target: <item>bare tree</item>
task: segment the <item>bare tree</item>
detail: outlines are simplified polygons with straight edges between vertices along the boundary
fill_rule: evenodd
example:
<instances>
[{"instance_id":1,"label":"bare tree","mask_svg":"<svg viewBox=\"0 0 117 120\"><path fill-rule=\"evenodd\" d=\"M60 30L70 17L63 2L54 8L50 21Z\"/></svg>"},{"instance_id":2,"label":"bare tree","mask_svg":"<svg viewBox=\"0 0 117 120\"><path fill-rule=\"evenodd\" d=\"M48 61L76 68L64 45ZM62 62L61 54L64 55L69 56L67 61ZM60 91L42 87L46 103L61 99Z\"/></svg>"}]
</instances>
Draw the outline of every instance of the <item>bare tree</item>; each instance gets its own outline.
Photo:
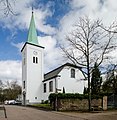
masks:
<instances>
[{"instance_id":1,"label":"bare tree","mask_svg":"<svg viewBox=\"0 0 117 120\"><path fill-rule=\"evenodd\" d=\"M0 90L2 90L4 86L4 85L1 79L0 82Z\"/></svg>"},{"instance_id":2,"label":"bare tree","mask_svg":"<svg viewBox=\"0 0 117 120\"><path fill-rule=\"evenodd\" d=\"M18 83L17 81L6 81L5 89L3 91L5 99L10 100L10 99L14 99L14 101L17 97L17 96L21 94L21 87Z\"/></svg>"},{"instance_id":3,"label":"bare tree","mask_svg":"<svg viewBox=\"0 0 117 120\"><path fill-rule=\"evenodd\" d=\"M109 57L109 53L116 47L114 38L115 36L114 32L110 32L113 26L108 27L108 30L107 29L103 29L103 25L101 21L100 20L92 21L87 17L83 18L80 18L78 22L73 26L74 28L74 30L67 36L66 37L66 44L68 45L60 45L61 48L65 54L65 57L70 60L73 64L80 66L82 68L81 71L83 74L85 78L85 80L88 80L88 87L89 105L89 111L91 108L91 102L90 81L92 70L94 63L97 63L97 66L100 66L104 60L105 62ZM110 31L108 31L109 29Z\"/></svg>"},{"instance_id":4,"label":"bare tree","mask_svg":"<svg viewBox=\"0 0 117 120\"><path fill-rule=\"evenodd\" d=\"M2 10L7 17L9 14L14 14L13 9L13 5L15 5L15 0L0 0L1 11Z\"/></svg>"}]
</instances>

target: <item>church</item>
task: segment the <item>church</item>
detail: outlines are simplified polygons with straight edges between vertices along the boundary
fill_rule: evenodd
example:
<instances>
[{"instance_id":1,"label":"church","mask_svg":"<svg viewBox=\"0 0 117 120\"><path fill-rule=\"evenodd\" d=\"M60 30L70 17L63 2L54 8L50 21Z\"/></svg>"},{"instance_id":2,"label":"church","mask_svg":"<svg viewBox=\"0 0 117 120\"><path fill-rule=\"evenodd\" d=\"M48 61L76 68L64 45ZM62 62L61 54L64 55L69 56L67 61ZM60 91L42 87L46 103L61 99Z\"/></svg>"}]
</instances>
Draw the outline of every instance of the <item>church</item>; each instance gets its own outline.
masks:
<instances>
[{"instance_id":1,"label":"church","mask_svg":"<svg viewBox=\"0 0 117 120\"><path fill-rule=\"evenodd\" d=\"M63 92L63 89L65 93L83 93L84 87L84 81L80 79L84 77L83 76L80 70L81 68L70 63L66 63L51 71L45 74L44 73L44 50L44 46L41 46L38 42L38 40L36 28L34 18L34 14L32 11L32 15L29 28L27 43L26 41L21 51L22 53L22 104L24 105L40 103L43 101L48 100L48 97L50 93L54 93Z\"/></svg>"}]
</instances>

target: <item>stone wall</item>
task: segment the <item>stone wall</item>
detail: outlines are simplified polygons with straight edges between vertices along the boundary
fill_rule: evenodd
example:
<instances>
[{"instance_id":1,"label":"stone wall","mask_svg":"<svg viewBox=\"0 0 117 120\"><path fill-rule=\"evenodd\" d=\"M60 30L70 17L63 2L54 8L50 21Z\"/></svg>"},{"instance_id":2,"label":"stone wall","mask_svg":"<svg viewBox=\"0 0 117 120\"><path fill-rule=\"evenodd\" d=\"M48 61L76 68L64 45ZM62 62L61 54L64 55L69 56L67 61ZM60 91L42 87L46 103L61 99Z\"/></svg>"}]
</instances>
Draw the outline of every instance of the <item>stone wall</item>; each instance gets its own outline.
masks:
<instances>
[{"instance_id":1,"label":"stone wall","mask_svg":"<svg viewBox=\"0 0 117 120\"><path fill-rule=\"evenodd\" d=\"M88 110L88 100L86 99L81 100L79 99L60 99L59 101L58 110L64 111L65 110Z\"/></svg>"},{"instance_id":2,"label":"stone wall","mask_svg":"<svg viewBox=\"0 0 117 120\"><path fill-rule=\"evenodd\" d=\"M103 110L107 110L107 96L104 96L103 99Z\"/></svg>"},{"instance_id":3,"label":"stone wall","mask_svg":"<svg viewBox=\"0 0 117 120\"><path fill-rule=\"evenodd\" d=\"M77 99L60 99L58 100L53 103L53 107L55 110L64 111L76 111L74 110L79 111L87 111L88 109L88 99L81 99L83 100ZM104 106L104 110L107 110L107 102L106 98L102 99L93 99L91 102L91 107L96 106L103 108Z\"/></svg>"}]
</instances>

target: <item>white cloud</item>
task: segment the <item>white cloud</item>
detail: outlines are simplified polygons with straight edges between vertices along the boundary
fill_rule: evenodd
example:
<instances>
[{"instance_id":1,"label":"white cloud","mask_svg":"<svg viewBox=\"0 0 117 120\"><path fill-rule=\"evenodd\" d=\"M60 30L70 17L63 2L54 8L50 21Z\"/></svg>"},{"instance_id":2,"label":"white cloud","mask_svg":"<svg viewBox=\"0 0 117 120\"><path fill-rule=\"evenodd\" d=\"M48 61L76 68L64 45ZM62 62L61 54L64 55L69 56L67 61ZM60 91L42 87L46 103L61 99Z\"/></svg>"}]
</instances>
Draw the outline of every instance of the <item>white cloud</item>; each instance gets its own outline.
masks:
<instances>
[{"instance_id":1,"label":"white cloud","mask_svg":"<svg viewBox=\"0 0 117 120\"><path fill-rule=\"evenodd\" d=\"M21 68L22 70L21 65L21 61L17 61L7 60L5 61L0 61L0 79L4 81L11 80L9 81L13 80L17 80L21 85L21 75L22 77L21 72Z\"/></svg>"},{"instance_id":2,"label":"white cloud","mask_svg":"<svg viewBox=\"0 0 117 120\"><path fill-rule=\"evenodd\" d=\"M46 72L53 69L59 65L63 64L61 63L64 62L62 58L62 52L58 46L57 48L57 41L54 37L50 36L46 36L42 37L38 36L38 39L39 45L44 47L44 72ZM20 42L22 43L16 43L18 44L12 43L12 45L17 48L18 48L19 53L20 52L24 44L24 42Z\"/></svg>"},{"instance_id":3,"label":"white cloud","mask_svg":"<svg viewBox=\"0 0 117 120\"><path fill-rule=\"evenodd\" d=\"M34 11L35 20L36 26L38 30L47 34L48 34L48 36L42 37L38 37L40 45L44 46L45 48L45 54L44 59L45 71L47 71L57 66L62 63L62 59L61 52L57 46L57 41L62 42L62 39L65 43L65 37L73 28L73 26L72 25L77 21L80 16L88 16L92 19L94 19L98 18L102 19L105 24L109 24L113 21L117 19L117 7L116 0L101 0L104 2L102 3L101 4L100 0L72 0L70 3L72 9L60 20L59 25L59 29L57 32L56 28L52 27L50 24L46 24L46 19L49 15L51 17L53 13L50 11L49 6L50 4L47 6L40 7L35 10ZM30 21L31 13L31 7L29 7L32 2L34 2L34 0L17 0L14 9L18 15L16 16L10 16L7 18L1 18L0 20L3 24L4 22L4 27L11 29L28 29ZM0 72L1 79L16 79L20 80L21 74L21 72L20 72L21 68L21 62L17 61L0 61L0 67L1 65ZM21 49L23 43L21 43L15 44L13 43L11 44L19 49ZM116 56L116 52L114 52L113 55ZM20 70L18 69L15 68L20 68L20 69ZM53 36L54 33L54 38Z\"/></svg>"},{"instance_id":4,"label":"white cloud","mask_svg":"<svg viewBox=\"0 0 117 120\"><path fill-rule=\"evenodd\" d=\"M68 33L73 29L72 26L77 20L78 22L78 18L83 16L87 16L92 19L96 19L98 18L102 20L105 25L109 25L110 24L114 21L117 20L117 7L116 0L101 0L104 2L100 2L100 0L72 0L72 2L70 2L71 8L72 8L71 11L68 12L60 21L60 26L58 36L59 34L59 38L63 38L64 40L64 36Z\"/></svg>"},{"instance_id":5,"label":"white cloud","mask_svg":"<svg viewBox=\"0 0 117 120\"><path fill-rule=\"evenodd\" d=\"M32 11L31 10L32 1L34 3L36 0L35 1L31 0L24 0L22 1L16 0L16 2L14 6L13 7L14 13L18 14L15 16L16 15L11 15L7 17L2 17L0 20L4 25L4 27L12 30L13 29L17 29L15 30L19 29L22 30L24 29L28 29L29 27L30 20ZM49 24L46 23L46 19L48 16L52 16L52 12L49 9L49 5L52 5L50 4L47 6L43 6L39 7L36 9L34 9L35 22L36 24L37 30L38 30L47 34L55 34L56 30L56 29Z\"/></svg>"},{"instance_id":6,"label":"white cloud","mask_svg":"<svg viewBox=\"0 0 117 120\"><path fill-rule=\"evenodd\" d=\"M17 48L18 48L19 53L23 47L24 43L25 42L18 43L16 44L12 42L11 45L12 45Z\"/></svg>"},{"instance_id":7,"label":"white cloud","mask_svg":"<svg viewBox=\"0 0 117 120\"><path fill-rule=\"evenodd\" d=\"M59 42L63 44L66 44L65 38L67 34L68 35L74 28L73 25L79 20L79 16L80 17L88 16L91 20L97 19L99 18L104 24L108 26L110 24L114 21L117 20L117 7L116 0L102 0L102 2L99 0L72 0L72 2L70 2L71 8L72 8L60 21L60 26L58 31L57 32L57 37L55 38L59 39ZM117 54L115 54L117 50L115 50L109 55L114 55L112 56L113 58L113 62L117 60L116 55ZM115 58L116 60L114 60Z\"/></svg>"},{"instance_id":8,"label":"white cloud","mask_svg":"<svg viewBox=\"0 0 117 120\"><path fill-rule=\"evenodd\" d=\"M50 70L51 70L59 65L63 62L62 59L62 55L61 51L57 46L57 42L55 38L51 36L46 36L44 37L38 37L39 44L44 47L45 47L44 52L44 64L45 70L44 71L46 72Z\"/></svg>"}]
</instances>

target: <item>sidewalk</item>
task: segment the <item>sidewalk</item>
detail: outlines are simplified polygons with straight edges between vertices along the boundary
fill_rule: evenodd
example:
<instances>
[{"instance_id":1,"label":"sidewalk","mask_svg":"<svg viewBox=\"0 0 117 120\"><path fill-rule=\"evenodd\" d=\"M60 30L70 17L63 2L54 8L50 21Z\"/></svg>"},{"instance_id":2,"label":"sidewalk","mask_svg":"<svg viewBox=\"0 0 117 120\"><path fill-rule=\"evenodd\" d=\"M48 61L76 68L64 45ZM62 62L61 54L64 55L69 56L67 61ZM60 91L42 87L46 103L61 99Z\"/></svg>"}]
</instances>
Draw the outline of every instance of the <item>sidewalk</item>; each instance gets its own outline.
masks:
<instances>
[{"instance_id":1,"label":"sidewalk","mask_svg":"<svg viewBox=\"0 0 117 120\"><path fill-rule=\"evenodd\" d=\"M88 113L89 112L84 113L86 112L81 113L83 112L58 112L58 114L66 115L76 117L81 118L85 120L116 120L117 118L117 110L113 110L115 111L100 111Z\"/></svg>"},{"instance_id":2,"label":"sidewalk","mask_svg":"<svg viewBox=\"0 0 117 120\"><path fill-rule=\"evenodd\" d=\"M6 120L4 110L4 106L2 105L0 105L0 120Z\"/></svg>"}]
</instances>

